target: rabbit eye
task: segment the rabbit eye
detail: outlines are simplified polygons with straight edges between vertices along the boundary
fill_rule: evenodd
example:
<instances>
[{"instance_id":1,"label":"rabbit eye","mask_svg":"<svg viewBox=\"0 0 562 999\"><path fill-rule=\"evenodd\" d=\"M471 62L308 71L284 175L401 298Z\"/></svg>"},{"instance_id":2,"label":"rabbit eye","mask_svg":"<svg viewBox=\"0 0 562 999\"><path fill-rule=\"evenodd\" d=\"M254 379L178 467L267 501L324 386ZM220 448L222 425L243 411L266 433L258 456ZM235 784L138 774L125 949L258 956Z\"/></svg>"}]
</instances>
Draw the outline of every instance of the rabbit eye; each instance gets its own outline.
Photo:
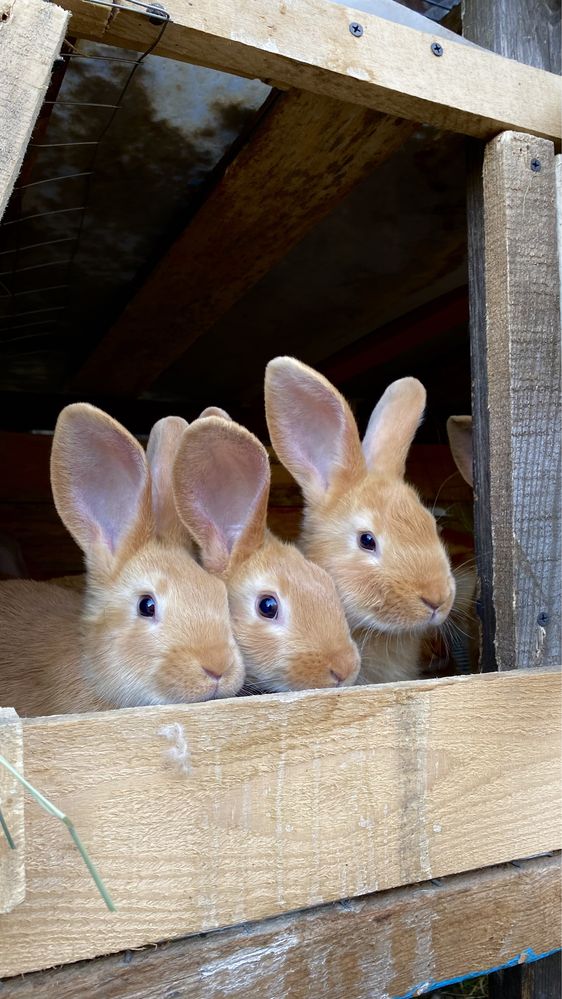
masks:
<instances>
[{"instance_id":1,"label":"rabbit eye","mask_svg":"<svg viewBox=\"0 0 562 999\"><path fill-rule=\"evenodd\" d=\"M154 617L156 609L156 601L151 595L145 594L138 600L138 614L143 617L151 618Z\"/></svg>"},{"instance_id":2,"label":"rabbit eye","mask_svg":"<svg viewBox=\"0 0 562 999\"><path fill-rule=\"evenodd\" d=\"M377 550L377 543L375 537L369 532L364 532L359 535L358 540L360 547L367 551L374 552Z\"/></svg>"},{"instance_id":3,"label":"rabbit eye","mask_svg":"<svg viewBox=\"0 0 562 999\"><path fill-rule=\"evenodd\" d=\"M258 598L257 607L259 614L263 617L269 619L277 619L279 606L276 598L272 595L265 595Z\"/></svg>"}]
</instances>

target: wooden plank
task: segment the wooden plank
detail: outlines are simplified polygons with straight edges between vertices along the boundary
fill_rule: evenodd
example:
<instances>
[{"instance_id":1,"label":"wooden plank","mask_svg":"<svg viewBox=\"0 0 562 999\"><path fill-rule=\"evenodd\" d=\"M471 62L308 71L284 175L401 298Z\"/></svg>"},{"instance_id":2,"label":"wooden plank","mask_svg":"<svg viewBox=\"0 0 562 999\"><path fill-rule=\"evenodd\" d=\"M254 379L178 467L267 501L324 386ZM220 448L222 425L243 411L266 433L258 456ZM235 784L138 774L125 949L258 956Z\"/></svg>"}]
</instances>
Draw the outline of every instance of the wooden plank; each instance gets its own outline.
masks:
<instances>
[{"instance_id":1,"label":"wooden plank","mask_svg":"<svg viewBox=\"0 0 562 999\"><path fill-rule=\"evenodd\" d=\"M38 0L3 0L0 9L0 78L2 82L2 99L0 103L0 218L4 212L19 172L28 143L51 77L52 65L61 47L69 15L55 4L47 4Z\"/></svg>"},{"instance_id":2,"label":"wooden plank","mask_svg":"<svg viewBox=\"0 0 562 999\"><path fill-rule=\"evenodd\" d=\"M448 878L325 906L256 924L187 939L4 981L1 992L6 999L40 999L98 995L108 999L170 999L214 999L228 995L229 999L286 999L377 999L421 993L466 976L472 976L502 964L524 960L560 946L560 857L549 856Z\"/></svg>"},{"instance_id":3,"label":"wooden plank","mask_svg":"<svg viewBox=\"0 0 562 999\"><path fill-rule=\"evenodd\" d=\"M562 634L560 614L562 594L560 482L561 466L560 343L560 292L556 236L554 152L550 142L508 132L494 140L486 150L483 173L486 284L487 366L490 445L490 498L496 627L495 643L498 667L558 665L562 662Z\"/></svg>"},{"instance_id":4,"label":"wooden plank","mask_svg":"<svg viewBox=\"0 0 562 999\"><path fill-rule=\"evenodd\" d=\"M413 131L414 124L304 92L294 91L279 96L183 233L172 244L134 298L74 378L70 387L76 393L102 389L110 395L140 394L269 271L279 260L367 174L389 157ZM133 350L136 364L123 367L120 360ZM160 344L154 351L155 336Z\"/></svg>"},{"instance_id":5,"label":"wooden plank","mask_svg":"<svg viewBox=\"0 0 562 999\"><path fill-rule=\"evenodd\" d=\"M557 76L501 59L494 54L454 42L446 43L443 57L437 59L431 49L432 35L370 14L324 0L309 0L288 5L284 0L252 0L235 8L226 0L200 0L196 5L184 0L167 0L166 8L172 18L154 51L160 54L267 79L414 120L488 139L502 130L513 129L559 138L561 130L560 99L561 84ZM157 33L144 16L129 11L101 10L84 0L65 0L65 5L73 14L71 30L75 35L142 51L157 39ZM357 21L364 27L362 37L354 37L348 26Z\"/></svg>"},{"instance_id":6,"label":"wooden plank","mask_svg":"<svg viewBox=\"0 0 562 999\"><path fill-rule=\"evenodd\" d=\"M24 818L24 797L23 788L7 770L0 766L0 810L16 848L11 848L4 833L0 827L0 914L9 912L25 899L25 841ZM21 772L23 771L23 747L22 724L13 708L0 708L0 753Z\"/></svg>"},{"instance_id":7,"label":"wooden plank","mask_svg":"<svg viewBox=\"0 0 562 999\"><path fill-rule=\"evenodd\" d=\"M558 673L533 672L519 675L495 675L250 698L24 721L26 776L71 816L95 859L119 910L114 916L105 911L65 833L32 808L26 811L26 901L3 919L0 941L0 975L9 975L263 917L560 848L560 742L558 735L561 678ZM170 757L170 732L186 739L190 756L187 774Z\"/></svg>"},{"instance_id":8,"label":"wooden plank","mask_svg":"<svg viewBox=\"0 0 562 999\"><path fill-rule=\"evenodd\" d=\"M486 287L484 268L485 258L483 172L483 149L473 146L469 153L468 208L470 313L473 398L475 489L475 536L480 585L480 613L482 621L482 667L486 669L503 668L517 652L511 631L516 624L509 606L513 589L505 572L502 579L508 589L500 596L504 617L497 630L494 596L493 521L496 527L501 516L491 497L490 460L492 456L491 425L496 428L512 401L490 394L488 345L495 332L489 326L487 311L492 290ZM509 300L509 314L504 318L512 324L516 315L527 318L534 335L524 342L525 331L512 330L519 343L511 367L514 374L533 373L534 362L545 356L540 338L546 331L550 336L542 378L550 365L552 384L543 401L528 384L528 409L518 414L521 431L521 418L527 422L524 434L512 442L501 468L505 472L515 447L515 468L524 466L525 455L537 464L525 476L539 488L532 490L534 512L543 487L543 476L555 480L549 459L560 451L560 409L551 413L553 421L546 448L541 452L541 444L535 431L535 415L539 414L538 427L544 428L560 378L560 347L548 311L553 309L557 283L552 273L546 275L543 254L547 240L552 239L551 223L546 230L527 226L529 164L523 163L523 194L505 206L509 216L509 237L506 219L497 219L505 233L501 272L505 281L508 274L505 255L508 249L517 253L520 281L514 285L511 270L509 294L503 289L504 304ZM470 39L508 57L561 74L561 15L560 0L542 0L539 6L532 0L498 0L492 5L486 0L463 0L463 33ZM555 514L559 505L555 497L552 510L545 509L544 539L555 556L561 549ZM559 605L554 599L554 637L551 618L546 654L561 663ZM525 622L528 655L519 661L528 665L534 661L534 640L542 637L528 607ZM536 198L539 188L543 195L542 212L550 198L543 173L539 185L530 186ZM541 275L554 285L544 301L540 291ZM517 552L506 539L508 565L512 566ZM496 483L495 490L512 495L512 483ZM544 568L533 565L540 585L544 583ZM497 298L501 291L497 275L493 292ZM520 558L528 558L525 536ZM543 527L535 523L535 541ZM552 270L552 250L550 246L550 261L546 270ZM496 640L500 648L496 657Z\"/></svg>"}]
</instances>

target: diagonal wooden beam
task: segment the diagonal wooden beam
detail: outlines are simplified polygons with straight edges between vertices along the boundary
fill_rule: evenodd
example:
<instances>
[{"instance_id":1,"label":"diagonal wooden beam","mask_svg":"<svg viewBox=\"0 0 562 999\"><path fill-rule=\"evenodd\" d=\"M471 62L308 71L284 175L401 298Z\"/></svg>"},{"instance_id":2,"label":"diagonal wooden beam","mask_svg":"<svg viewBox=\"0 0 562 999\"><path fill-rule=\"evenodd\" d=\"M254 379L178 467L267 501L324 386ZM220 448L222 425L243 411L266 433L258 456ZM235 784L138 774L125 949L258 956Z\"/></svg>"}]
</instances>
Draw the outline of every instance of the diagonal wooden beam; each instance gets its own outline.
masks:
<instances>
[{"instance_id":1,"label":"diagonal wooden beam","mask_svg":"<svg viewBox=\"0 0 562 999\"><path fill-rule=\"evenodd\" d=\"M247 0L242 4L232 4L231 0L165 0L170 21L159 39L159 27L151 25L147 17L115 5L107 8L79 0L63 0L73 14L71 30L74 34L111 44L143 50L156 41L155 53L217 67L230 72L277 80L284 84L451 130L489 139L506 128L552 138L561 135L561 81L556 75L524 65L458 41L446 41L438 59L432 50L432 39L441 40L437 28L433 34L371 14L325 0ZM358 22L362 29L355 37L349 27Z\"/></svg>"},{"instance_id":2,"label":"diagonal wooden beam","mask_svg":"<svg viewBox=\"0 0 562 999\"><path fill-rule=\"evenodd\" d=\"M102 390L109 395L132 395L142 392L265 275L286 253L360 181L397 149L414 130L413 123L385 116L373 111L297 90L280 95L267 115L261 119L249 143L240 152L184 232L180 235L69 386L76 392Z\"/></svg>"}]
</instances>

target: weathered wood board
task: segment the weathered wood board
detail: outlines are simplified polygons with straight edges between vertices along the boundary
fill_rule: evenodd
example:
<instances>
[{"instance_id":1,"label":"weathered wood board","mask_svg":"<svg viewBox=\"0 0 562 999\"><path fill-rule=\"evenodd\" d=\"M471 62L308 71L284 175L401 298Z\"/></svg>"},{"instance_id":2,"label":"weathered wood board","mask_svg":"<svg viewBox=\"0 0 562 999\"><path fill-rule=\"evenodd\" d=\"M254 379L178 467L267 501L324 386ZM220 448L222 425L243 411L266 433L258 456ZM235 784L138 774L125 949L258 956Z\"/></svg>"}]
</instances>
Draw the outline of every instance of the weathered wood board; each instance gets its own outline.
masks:
<instances>
[{"instance_id":1,"label":"weathered wood board","mask_svg":"<svg viewBox=\"0 0 562 999\"><path fill-rule=\"evenodd\" d=\"M218 999L227 995L231 999L311 999L375 999L420 994L454 979L475 975L502 964L526 962L561 945L559 918L561 887L559 856L548 856L461 875L324 906L255 924L191 938L4 981L2 991L3 999L75 999L82 996L101 996L105 999L170 999Z\"/></svg>"},{"instance_id":2,"label":"weathered wood board","mask_svg":"<svg viewBox=\"0 0 562 999\"><path fill-rule=\"evenodd\" d=\"M25 894L25 839L24 816L24 796L23 789L16 779L4 767L0 765L0 810L16 849L11 847L5 834L0 827L0 914L8 912L23 901ZM0 708L0 754L21 772L23 767L23 746L22 723L12 708Z\"/></svg>"},{"instance_id":3,"label":"weathered wood board","mask_svg":"<svg viewBox=\"0 0 562 999\"><path fill-rule=\"evenodd\" d=\"M198 0L197 4L182 0L167 0L166 8L171 18L154 51L159 54L281 83L450 130L490 139L501 130L512 129L550 137L560 137L562 83L557 76L506 60L491 53L456 42L445 42L441 57L434 56L430 34L348 7L320 0L287 4L284 0L250 0L234 7L229 0ZM64 0L64 6L73 13L71 28L73 35L142 51L157 40L160 26L153 26L140 14L97 6L84 0ZM360 37L354 37L349 28L354 21L364 28Z\"/></svg>"},{"instance_id":4,"label":"weathered wood board","mask_svg":"<svg viewBox=\"0 0 562 999\"><path fill-rule=\"evenodd\" d=\"M26 901L0 923L0 974L9 975L211 929L560 848L560 674L538 673L484 676L333 691L242 698L199 705L136 709L88 715L25 720L24 725L25 775L74 820L118 907L116 915L106 912L65 832L38 809L26 809ZM188 746L187 774L169 758L170 743L162 729L181 732Z\"/></svg>"},{"instance_id":5,"label":"weathered wood board","mask_svg":"<svg viewBox=\"0 0 562 999\"><path fill-rule=\"evenodd\" d=\"M53 63L60 50L69 16L61 7L38 0L0 0L0 78L2 85L2 95L0 101L0 219L3 214L19 172L30 137L49 83Z\"/></svg>"},{"instance_id":6,"label":"weathered wood board","mask_svg":"<svg viewBox=\"0 0 562 999\"><path fill-rule=\"evenodd\" d=\"M554 666L562 663L562 512L560 502L562 455L560 293L556 228L554 148L548 141L508 132L495 139L486 149L483 172L485 261L486 273L486 356L489 427L490 496L496 656L499 668Z\"/></svg>"}]
</instances>

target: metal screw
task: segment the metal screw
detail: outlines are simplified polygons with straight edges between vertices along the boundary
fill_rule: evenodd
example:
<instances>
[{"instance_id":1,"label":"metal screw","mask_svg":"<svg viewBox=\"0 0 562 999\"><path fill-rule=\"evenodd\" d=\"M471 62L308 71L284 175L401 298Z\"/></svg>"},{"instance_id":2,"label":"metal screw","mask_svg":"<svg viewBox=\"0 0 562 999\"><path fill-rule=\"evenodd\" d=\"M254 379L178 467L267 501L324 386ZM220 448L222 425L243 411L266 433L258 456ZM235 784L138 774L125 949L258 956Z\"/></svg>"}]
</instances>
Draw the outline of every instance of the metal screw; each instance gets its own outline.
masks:
<instances>
[{"instance_id":1,"label":"metal screw","mask_svg":"<svg viewBox=\"0 0 562 999\"><path fill-rule=\"evenodd\" d=\"M439 57L443 55L444 48L441 44L437 42L433 42L431 45L431 50L434 55Z\"/></svg>"},{"instance_id":2,"label":"metal screw","mask_svg":"<svg viewBox=\"0 0 562 999\"><path fill-rule=\"evenodd\" d=\"M146 13L149 15L148 19L150 24L157 25L161 24L162 21L167 19L168 15L162 4L155 2L150 4L146 9Z\"/></svg>"},{"instance_id":3,"label":"metal screw","mask_svg":"<svg viewBox=\"0 0 562 999\"><path fill-rule=\"evenodd\" d=\"M363 34L363 27L360 23L356 22L351 22L349 25L349 30L351 34L355 37L361 37Z\"/></svg>"},{"instance_id":4,"label":"metal screw","mask_svg":"<svg viewBox=\"0 0 562 999\"><path fill-rule=\"evenodd\" d=\"M537 619L538 624L543 627L547 625L548 621L548 612L543 611L538 614Z\"/></svg>"},{"instance_id":5,"label":"metal screw","mask_svg":"<svg viewBox=\"0 0 562 999\"><path fill-rule=\"evenodd\" d=\"M533 172L540 172L541 168L541 162L538 158L533 158L530 165Z\"/></svg>"}]
</instances>

